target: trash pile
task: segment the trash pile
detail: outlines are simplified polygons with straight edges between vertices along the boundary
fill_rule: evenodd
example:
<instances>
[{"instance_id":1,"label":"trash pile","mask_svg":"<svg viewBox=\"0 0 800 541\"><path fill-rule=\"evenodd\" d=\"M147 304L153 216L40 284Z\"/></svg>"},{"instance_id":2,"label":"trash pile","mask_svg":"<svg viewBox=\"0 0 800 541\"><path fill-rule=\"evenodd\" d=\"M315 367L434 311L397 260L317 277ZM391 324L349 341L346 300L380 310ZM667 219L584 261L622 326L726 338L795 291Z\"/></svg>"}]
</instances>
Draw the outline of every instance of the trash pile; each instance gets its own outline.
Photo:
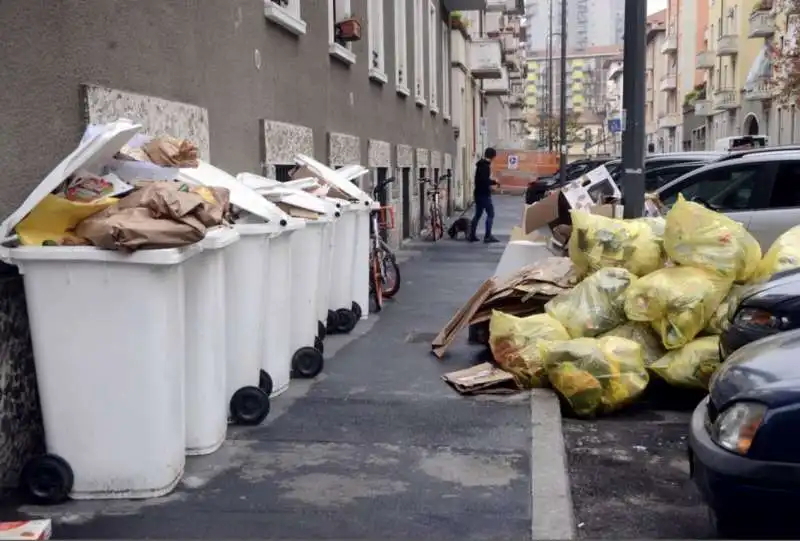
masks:
<instances>
[{"instance_id":1,"label":"trash pile","mask_svg":"<svg viewBox=\"0 0 800 541\"><path fill-rule=\"evenodd\" d=\"M519 388L553 387L576 417L591 417L621 409L641 396L652 377L659 379L674 387L707 391L711 378L720 364L718 335L724 331L745 286L766 280L775 273L800 266L800 225L778 238L763 258L759 244L740 223L680 196L665 216L627 220L611 218L581 210L571 210L572 231L568 240L569 256L560 264L548 259L544 268L573 267L561 275L576 278L571 287L549 288L546 293L556 294L546 301L511 304L511 308L487 301L492 295L481 297L481 307L466 311L471 322L481 321L476 315L489 310L488 344L497 365L511 375ZM519 275L494 288L494 299L500 291L518 287ZM536 275L536 264L521 271L520 275ZM521 302L528 297L521 290L515 289ZM442 354L434 341L434 354Z\"/></svg>"}]
</instances>

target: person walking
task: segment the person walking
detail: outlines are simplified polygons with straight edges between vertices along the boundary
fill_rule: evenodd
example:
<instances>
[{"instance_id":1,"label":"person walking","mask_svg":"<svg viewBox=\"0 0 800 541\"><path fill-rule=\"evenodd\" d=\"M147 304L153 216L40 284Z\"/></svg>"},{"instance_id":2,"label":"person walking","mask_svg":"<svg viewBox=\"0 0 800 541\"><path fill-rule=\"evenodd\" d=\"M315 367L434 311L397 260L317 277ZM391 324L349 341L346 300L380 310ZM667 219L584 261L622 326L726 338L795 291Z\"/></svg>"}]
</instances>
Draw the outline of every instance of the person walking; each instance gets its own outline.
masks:
<instances>
[{"instance_id":1,"label":"person walking","mask_svg":"<svg viewBox=\"0 0 800 541\"><path fill-rule=\"evenodd\" d=\"M492 235L492 228L494 216L494 209L492 199L492 187L500 184L491 177L491 162L496 156L496 152L494 148L488 147L484 153L484 158L478 161L476 165L474 181L474 193L475 213L471 223L471 230L469 238L469 242L476 242L479 240L477 236L477 227L485 210L486 215L484 243L495 243L500 241Z\"/></svg>"}]
</instances>

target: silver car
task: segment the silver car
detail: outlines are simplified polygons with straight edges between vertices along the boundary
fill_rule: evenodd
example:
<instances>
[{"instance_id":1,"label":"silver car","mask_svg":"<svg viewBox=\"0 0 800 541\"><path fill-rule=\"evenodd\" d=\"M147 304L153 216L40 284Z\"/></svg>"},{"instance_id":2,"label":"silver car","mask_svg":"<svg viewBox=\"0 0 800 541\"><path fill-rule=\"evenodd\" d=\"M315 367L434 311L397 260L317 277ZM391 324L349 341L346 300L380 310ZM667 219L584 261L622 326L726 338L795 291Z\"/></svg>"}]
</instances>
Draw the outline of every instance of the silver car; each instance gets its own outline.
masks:
<instances>
[{"instance_id":1,"label":"silver car","mask_svg":"<svg viewBox=\"0 0 800 541\"><path fill-rule=\"evenodd\" d=\"M655 192L666 206L672 206L680 192L687 199L703 204L712 209L723 213L744 225L759 242L763 250L767 249L777 237L790 228L800 224L800 151L796 150L753 152L712 163L692 171L663 186Z\"/></svg>"}]
</instances>

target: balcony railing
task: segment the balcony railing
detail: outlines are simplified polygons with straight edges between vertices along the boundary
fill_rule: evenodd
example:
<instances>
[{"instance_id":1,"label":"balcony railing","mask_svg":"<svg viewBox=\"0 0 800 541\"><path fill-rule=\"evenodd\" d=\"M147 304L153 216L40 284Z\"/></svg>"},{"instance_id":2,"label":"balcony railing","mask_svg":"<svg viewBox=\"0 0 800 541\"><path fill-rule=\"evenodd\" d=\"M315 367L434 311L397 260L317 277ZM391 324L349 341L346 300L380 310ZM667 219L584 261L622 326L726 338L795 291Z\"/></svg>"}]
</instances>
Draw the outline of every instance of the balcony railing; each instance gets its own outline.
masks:
<instances>
[{"instance_id":1,"label":"balcony railing","mask_svg":"<svg viewBox=\"0 0 800 541\"><path fill-rule=\"evenodd\" d=\"M480 79L500 79L503 75L501 46L499 40L493 39L477 39L469 42L469 53L470 69L474 77Z\"/></svg>"},{"instance_id":2,"label":"balcony railing","mask_svg":"<svg viewBox=\"0 0 800 541\"><path fill-rule=\"evenodd\" d=\"M696 116L700 116L705 117L714 115L714 109L712 101L707 99L701 100L697 99L694 103L694 112Z\"/></svg>"},{"instance_id":3,"label":"balcony railing","mask_svg":"<svg viewBox=\"0 0 800 541\"><path fill-rule=\"evenodd\" d=\"M661 77L660 83L660 87L659 87L661 91L672 91L677 89L677 73L667 73Z\"/></svg>"},{"instance_id":4,"label":"balcony railing","mask_svg":"<svg viewBox=\"0 0 800 541\"><path fill-rule=\"evenodd\" d=\"M714 92L712 99L713 106L715 110L725 110L734 109L739 106L738 93L735 89L721 89Z\"/></svg>"},{"instance_id":5,"label":"balcony railing","mask_svg":"<svg viewBox=\"0 0 800 541\"><path fill-rule=\"evenodd\" d=\"M745 99L752 101L759 101L771 99L774 91L774 87L772 79L767 77L757 79L749 88L747 88L744 93Z\"/></svg>"},{"instance_id":6,"label":"balcony railing","mask_svg":"<svg viewBox=\"0 0 800 541\"><path fill-rule=\"evenodd\" d=\"M658 127L662 129L671 128L675 128L681 125L682 121L682 116L678 113L668 113L659 116L658 121Z\"/></svg>"},{"instance_id":7,"label":"balcony railing","mask_svg":"<svg viewBox=\"0 0 800 541\"><path fill-rule=\"evenodd\" d=\"M738 36L735 34L727 34L719 37L717 41L716 52L717 56L734 56L738 54Z\"/></svg>"},{"instance_id":8,"label":"balcony railing","mask_svg":"<svg viewBox=\"0 0 800 541\"><path fill-rule=\"evenodd\" d=\"M775 14L770 11L772 10L757 10L752 13L749 18L748 34L748 38L770 37L775 34L776 24Z\"/></svg>"},{"instance_id":9,"label":"balcony railing","mask_svg":"<svg viewBox=\"0 0 800 541\"><path fill-rule=\"evenodd\" d=\"M661 48L661 54L669 54L677 52L678 48L678 38L676 33L668 33Z\"/></svg>"},{"instance_id":10,"label":"balcony railing","mask_svg":"<svg viewBox=\"0 0 800 541\"><path fill-rule=\"evenodd\" d=\"M695 67L698 69L710 69L715 67L716 61L716 53L711 50L705 50L697 53Z\"/></svg>"}]
</instances>

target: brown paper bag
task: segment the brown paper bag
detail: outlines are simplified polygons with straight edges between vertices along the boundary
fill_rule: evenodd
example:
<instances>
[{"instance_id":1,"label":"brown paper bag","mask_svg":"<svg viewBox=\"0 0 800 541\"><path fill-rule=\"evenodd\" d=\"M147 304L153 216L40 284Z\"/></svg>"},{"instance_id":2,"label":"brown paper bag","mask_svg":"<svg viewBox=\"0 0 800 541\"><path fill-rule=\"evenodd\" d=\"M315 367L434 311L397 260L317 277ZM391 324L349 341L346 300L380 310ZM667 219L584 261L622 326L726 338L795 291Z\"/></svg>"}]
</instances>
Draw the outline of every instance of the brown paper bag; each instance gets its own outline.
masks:
<instances>
[{"instance_id":1,"label":"brown paper bag","mask_svg":"<svg viewBox=\"0 0 800 541\"><path fill-rule=\"evenodd\" d=\"M198 167L198 149L193 143L187 140L168 136L153 139L142 146L142 150L147 156L152 163L163 166L171 167L194 168Z\"/></svg>"}]
</instances>

